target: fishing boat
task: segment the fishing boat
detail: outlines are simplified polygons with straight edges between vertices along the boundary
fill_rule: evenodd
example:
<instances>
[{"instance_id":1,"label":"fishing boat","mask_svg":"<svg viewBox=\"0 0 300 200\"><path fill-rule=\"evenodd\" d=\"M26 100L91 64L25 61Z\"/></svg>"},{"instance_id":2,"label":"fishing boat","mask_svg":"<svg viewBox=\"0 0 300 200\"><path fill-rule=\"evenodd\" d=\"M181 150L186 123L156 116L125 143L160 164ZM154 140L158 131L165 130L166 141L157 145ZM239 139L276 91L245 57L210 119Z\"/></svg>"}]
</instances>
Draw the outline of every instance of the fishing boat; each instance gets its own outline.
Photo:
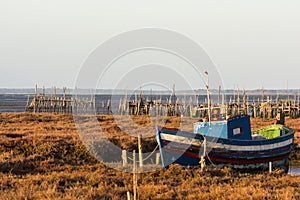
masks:
<instances>
[{"instance_id":1,"label":"fishing boat","mask_svg":"<svg viewBox=\"0 0 300 200\"><path fill-rule=\"evenodd\" d=\"M255 131L251 131L250 115L240 115L231 117L227 117L222 115L213 115L215 109L208 106L208 120L204 120L194 123L194 132L188 132L172 128L156 126L156 138L159 145L162 165L166 167L172 163L176 163L185 166L209 165L216 166L230 166L239 169L269 169L269 167L282 169L287 171L289 166L289 162L288 158L293 148L294 142L294 130L281 124L274 124ZM209 88L208 90L208 100L209 98Z\"/></svg>"},{"instance_id":2,"label":"fishing boat","mask_svg":"<svg viewBox=\"0 0 300 200\"><path fill-rule=\"evenodd\" d=\"M162 164L164 166L174 163L186 166L195 166L200 164L201 157L205 159L205 163L219 166L228 165L234 168L241 169L268 169L271 161L273 168L278 168L288 170L289 163L288 160L289 155L293 148L294 138L294 130L282 125L277 124L268 126L258 130L251 132L250 121L250 116L246 115L239 115L223 121L199 122L194 124L194 133L182 131L172 128L156 127L156 136L160 149Z\"/></svg>"}]
</instances>

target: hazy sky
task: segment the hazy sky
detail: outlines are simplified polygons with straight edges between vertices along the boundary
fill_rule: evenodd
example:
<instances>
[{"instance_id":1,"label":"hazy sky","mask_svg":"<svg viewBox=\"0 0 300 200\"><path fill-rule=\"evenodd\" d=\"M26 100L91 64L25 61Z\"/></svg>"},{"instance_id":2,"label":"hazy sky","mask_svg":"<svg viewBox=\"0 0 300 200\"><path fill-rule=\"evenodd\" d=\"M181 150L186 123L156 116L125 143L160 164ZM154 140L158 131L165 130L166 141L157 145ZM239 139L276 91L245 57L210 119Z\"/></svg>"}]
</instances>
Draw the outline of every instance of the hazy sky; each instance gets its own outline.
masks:
<instances>
[{"instance_id":1,"label":"hazy sky","mask_svg":"<svg viewBox=\"0 0 300 200\"><path fill-rule=\"evenodd\" d=\"M49 87L53 85L73 87L77 75L83 62L96 47L105 41L122 32L148 27L152 27L172 30L187 36L202 46L218 68L226 88L233 88L236 83L241 88L253 89L263 87L268 88L286 88L288 83L288 88L300 88L300 26L300 1L296 0L283 1L269 0L253 0L249 1L233 0L216 1L212 0L204 1L197 0L179 1L172 0L146 1L137 0L133 1L103 1L97 0L93 1L55 0L48 1L36 0L6 0L0 1L0 88L21 88L34 87L35 83Z\"/></svg>"}]
</instances>

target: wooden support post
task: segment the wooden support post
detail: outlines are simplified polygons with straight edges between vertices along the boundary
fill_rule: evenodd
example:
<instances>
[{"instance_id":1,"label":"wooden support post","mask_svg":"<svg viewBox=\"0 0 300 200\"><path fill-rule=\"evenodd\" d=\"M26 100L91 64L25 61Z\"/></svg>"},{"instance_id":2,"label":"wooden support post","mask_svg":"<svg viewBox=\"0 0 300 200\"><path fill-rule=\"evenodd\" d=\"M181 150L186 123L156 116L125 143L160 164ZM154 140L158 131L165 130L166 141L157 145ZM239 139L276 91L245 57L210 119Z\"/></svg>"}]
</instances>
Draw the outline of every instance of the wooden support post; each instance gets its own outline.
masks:
<instances>
[{"instance_id":1,"label":"wooden support post","mask_svg":"<svg viewBox=\"0 0 300 200\"><path fill-rule=\"evenodd\" d=\"M66 87L63 87L63 98L62 102L63 100L62 105L62 112L65 113L66 113L66 105L67 107L66 102Z\"/></svg>"},{"instance_id":2,"label":"wooden support post","mask_svg":"<svg viewBox=\"0 0 300 200\"><path fill-rule=\"evenodd\" d=\"M187 113L187 108L186 101L184 98L183 103L183 107L182 105L183 109L182 107L183 112L181 112L187 114L184 116L188 116Z\"/></svg>"},{"instance_id":3,"label":"wooden support post","mask_svg":"<svg viewBox=\"0 0 300 200\"><path fill-rule=\"evenodd\" d=\"M222 94L222 105L226 104L225 103L225 96L226 95Z\"/></svg>"},{"instance_id":4,"label":"wooden support post","mask_svg":"<svg viewBox=\"0 0 300 200\"><path fill-rule=\"evenodd\" d=\"M152 116L153 109L152 108L152 102L149 106L149 111L148 115L151 116Z\"/></svg>"},{"instance_id":5,"label":"wooden support post","mask_svg":"<svg viewBox=\"0 0 300 200\"><path fill-rule=\"evenodd\" d=\"M142 142L141 135L138 135L138 144L139 158L139 165L142 171L143 166L143 162L142 147Z\"/></svg>"},{"instance_id":6,"label":"wooden support post","mask_svg":"<svg viewBox=\"0 0 300 200\"><path fill-rule=\"evenodd\" d=\"M269 162L269 173L272 173L272 162Z\"/></svg>"},{"instance_id":7,"label":"wooden support post","mask_svg":"<svg viewBox=\"0 0 300 200\"><path fill-rule=\"evenodd\" d=\"M254 100L252 106L253 113L253 117L256 118L257 116L256 103L255 105Z\"/></svg>"},{"instance_id":8,"label":"wooden support post","mask_svg":"<svg viewBox=\"0 0 300 200\"><path fill-rule=\"evenodd\" d=\"M122 105L122 97L120 97L119 104L118 114L119 113L121 116L123 114Z\"/></svg>"},{"instance_id":9,"label":"wooden support post","mask_svg":"<svg viewBox=\"0 0 300 200\"><path fill-rule=\"evenodd\" d=\"M63 87L63 99L66 100L66 87ZM91 99L92 99L92 98L91 97Z\"/></svg>"},{"instance_id":10,"label":"wooden support post","mask_svg":"<svg viewBox=\"0 0 300 200\"><path fill-rule=\"evenodd\" d=\"M201 171L202 173L205 167L205 160L203 155L201 155L200 161Z\"/></svg>"},{"instance_id":11,"label":"wooden support post","mask_svg":"<svg viewBox=\"0 0 300 200\"><path fill-rule=\"evenodd\" d=\"M140 113L141 99L139 99L137 103L137 108L136 115L139 115Z\"/></svg>"},{"instance_id":12,"label":"wooden support post","mask_svg":"<svg viewBox=\"0 0 300 200\"><path fill-rule=\"evenodd\" d=\"M160 161L160 153L156 153L156 165L159 165Z\"/></svg>"},{"instance_id":13,"label":"wooden support post","mask_svg":"<svg viewBox=\"0 0 300 200\"><path fill-rule=\"evenodd\" d=\"M192 119L192 113L193 107L193 103L190 99L190 116Z\"/></svg>"},{"instance_id":14,"label":"wooden support post","mask_svg":"<svg viewBox=\"0 0 300 200\"><path fill-rule=\"evenodd\" d=\"M131 192L127 191L127 200L130 200L130 193Z\"/></svg>"},{"instance_id":15,"label":"wooden support post","mask_svg":"<svg viewBox=\"0 0 300 200\"><path fill-rule=\"evenodd\" d=\"M234 93L233 102L234 104L236 102L235 97L236 99L235 94L235 89L236 85L234 83Z\"/></svg>"},{"instance_id":16,"label":"wooden support post","mask_svg":"<svg viewBox=\"0 0 300 200\"><path fill-rule=\"evenodd\" d=\"M122 159L123 167L126 167L128 163L127 160L127 151L126 150L122 150Z\"/></svg>"},{"instance_id":17,"label":"wooden support post","mask_svg":"<svg viewBox=\"0 0 300 200\"><path fill-rule=\"evenodd\" d=\"M107 104L107 114L110 114L110 99L108 99Z\"/></svg>"},{"instance_id":18,"label":"wooden support post","mask_svg":"<svg viewBox=\"0 0 300 200\"><path fill-rule=\"evenodd\" d=\"M129 113L128 107L129 107L127 100L127 92L126 95L123 101L123 109L122 107L124 114Z\"/></svg>"},{"instance_id":19,"label":"wooden support post","mask_svg":"<svg viewBox=\"0 0 300 200\"><path fill-rule=\"evenodd\" d=\"M137 174L136 163L136 152L137 151L133 150L133 196L134 200L138 199L137 198L137 176L136 172Z\"/></svg>"},{"instance_id":20,"label":"wooden support post","mask_svg":"<svg viewBox=\"0 0 300 200\"><path fill-rule=\"evenodd\" d=\"M175 116L179 116L180 112L179 114L179 100L177 97L176 101L175 110Z\"/></svg>"},{"instance_id":21,"label":"wooden support post","mask_svg":"<svg viewBox=\"0 0 300 200\"><path fill-rule=\"evenodd\" d=\"M37 98L37 84L35 85L34 98Z\"/></svg>"},{"instance_id":22,"label":"wooden support post","mask_svg":"<svg viewBox=\"0 0 300 200\"><path fill-rule=\"evenodd\" d=\"M56 100L56 86L54 86L54 96Z\"/></svg>"},{"instance_id":23,"label":"wooden support post","mask_svg":"<svg viewBox=\"0 0 300 200\"><path fill-rule=\"evenodd\" d=\"M201 155L200 162L201 167L201 171L202 173L204 169L206 164L205 162L205 158L204 158L206 154L206 139L204 136L203 147L203 154Z\"/></svg>"}]
</instances>

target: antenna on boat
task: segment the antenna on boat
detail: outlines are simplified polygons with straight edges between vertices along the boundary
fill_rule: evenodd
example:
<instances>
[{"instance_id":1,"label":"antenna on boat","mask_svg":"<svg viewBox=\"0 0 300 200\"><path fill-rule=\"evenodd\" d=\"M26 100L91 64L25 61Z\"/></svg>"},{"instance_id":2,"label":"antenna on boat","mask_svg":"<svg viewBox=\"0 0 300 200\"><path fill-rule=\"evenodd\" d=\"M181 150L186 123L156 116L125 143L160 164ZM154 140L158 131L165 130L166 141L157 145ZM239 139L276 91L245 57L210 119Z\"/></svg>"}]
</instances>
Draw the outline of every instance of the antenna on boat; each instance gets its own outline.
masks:
<instances>
[{"instance_id":1,"label":"antenna on boat","mask_svg":"<svg viewBox=\"0 0 300 200\"><path fill-rule=\"evenodd\" d=\"M209 126L211 123L211 110L210 99L210 95L209 82L209 78L208 73L206 70L205 73L207 76L207 80L206 84L207 94L208 108L208 116Z\"/></svg>"}]
</instances>

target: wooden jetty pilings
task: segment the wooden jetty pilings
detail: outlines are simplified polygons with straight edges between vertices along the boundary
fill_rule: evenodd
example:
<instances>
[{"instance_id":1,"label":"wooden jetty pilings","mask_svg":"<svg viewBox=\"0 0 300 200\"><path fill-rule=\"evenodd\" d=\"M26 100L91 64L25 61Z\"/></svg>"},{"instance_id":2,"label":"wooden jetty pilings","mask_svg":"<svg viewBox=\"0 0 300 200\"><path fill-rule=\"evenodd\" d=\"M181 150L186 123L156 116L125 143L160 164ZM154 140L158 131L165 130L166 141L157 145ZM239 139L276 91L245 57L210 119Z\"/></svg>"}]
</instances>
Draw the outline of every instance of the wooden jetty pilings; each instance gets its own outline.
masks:
<instances>
[{"instance_id":1,"label":"wooden jetty pilings","mask_svg":"<svg viewBox=\"0 0 300 200\"><path fill-rule=\"evenodd\" d=\"M220 115L230 117L235 115L244 114L249 115L254 118L260 117L261 118L275 118L278 113L282 113L286 116L293 118L298 118L300 115L300 104L295 95L294 100L288 99L282 100L277 96L273 101L272 97L268 97L266 101L264 99L264 92L261 97L256 100L249 101L244 89L242 99L239 93L233 98L235 99L230 98L229 102L225 102L224 95L219 94L217 103L212 102L212 115ZM197 118L197 117L204 118L208 116L208 104L206 99L200 104L196 96L194 101L191 97L187 100L184 98L180 99L173 95L168 99L163 102L161 98L155 100L143 99L141 95L137 101L128 101L126 96L124 99L120 99L118 114L122 115L126 114L133 115L166 116L183 116Z\"/></svg>"},{"instance_id":2,"label":"wooden jetty pilings","mask_svg":"<svg viewBox=\"0 0 300 200\"><path fill-rule=\"evenodd\" d=\"M29 112L44 112L67 113L86 113L107 114L130 115L166 116L182 116L196 118L204 118L208 116L208 104L207 99L200 103L197 96L177 97L174 90L172 94L164 99L160 96L160 97L153 98L149 96L143 97L142 93L134 100L132 100L126 96L120 96L118 102L112 103L111 97L96 103L95 98L91 97L86 96L72 96L67 94L67 90L64 86L62 94L56 94L56 88L52 86L51 94L46 95L44 87L39 95L37 92L37 87L36 85L34 96L29 104L30 97L29 95L25 110ZM299 95L294 95L294 98L280 99L278 94L275 99L270 96L266 96L263 91L261 96L257 95L250 101L244 89L241 96L239 89L236 95L235 93L226 103L224 94L221 95L219 90L216 102L211 101L211 103L213 110L211 111L212 117L223 116L229 117L240 114L246 114L256 118L275 118L278 113L282 113L293 118L298 118L300 115L300 110Z\"/></svg>"},{"instance_id":3,"label":"wooden jetty pilings","mask_svg":"<svg viewBox=\"0 0 300 200\"><path fill-rule=\"evenodd\" d=\"M63 89L63 94L59 95L56 92L56 87L52 87L52 90L50 95L46 95L44 87L43 86L42 91L39 95L37 92L38 89L36 84L35 88L35 92L32 100L29 104L30 96L29 94L27 102L25 109L25 111L30 112L41 112L60 113L64 113L66 114L76 112L82 112L87 113L91 111L95 104L92 98L90 99L82 99L75 97L67 97L66 91L67 89L65 86Z\"/></svg>"}]
</instances>

